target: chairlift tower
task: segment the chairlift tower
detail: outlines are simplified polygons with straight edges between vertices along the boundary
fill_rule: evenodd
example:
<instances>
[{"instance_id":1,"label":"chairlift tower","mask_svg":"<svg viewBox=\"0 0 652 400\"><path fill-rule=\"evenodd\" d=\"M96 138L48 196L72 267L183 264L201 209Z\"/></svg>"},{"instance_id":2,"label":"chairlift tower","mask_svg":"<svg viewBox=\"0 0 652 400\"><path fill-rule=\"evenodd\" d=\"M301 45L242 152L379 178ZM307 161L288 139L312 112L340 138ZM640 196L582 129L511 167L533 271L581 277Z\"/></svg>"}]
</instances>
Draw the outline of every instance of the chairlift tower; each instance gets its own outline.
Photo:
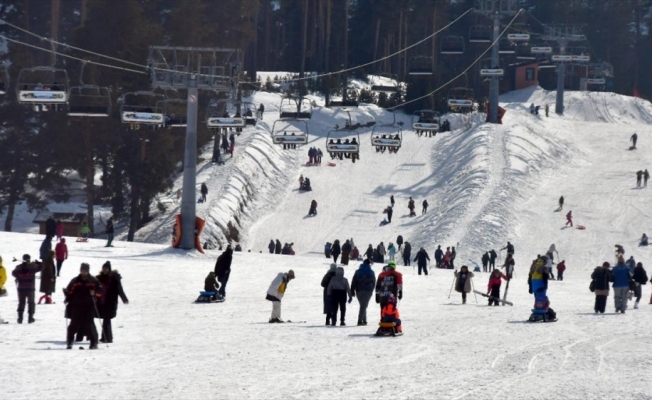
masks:
<instances>
[{"instance_id":1,"label":"chairlift tower","mask_svg":"<svg viewBox=\"0 0 652 400\"><path fill-rule=\"evenodd\" d=\"M238 49L155 46L150 46L149 50L148 65L150 72L150 81L153 89L174 90L187 90L187 118L181 208L181 236L180 247L187 250L195 248L196 212L196 192L197 128L199 93L200 89L216 92L232 92L237 89L239 72L242 64L242 52Z\"/></svg>"},{"instance_id":2,"label":"chairlift tower","mask_svg":"<svg viewBox=\"0 0 652 400\"><path fill-rule=\"evenodd\" d=\"M552 55L552 61L558 63L557 72L558 77L556 98L555 113L562 116L564 110L564 88L566 63L572 61L572 57L566 57L566 48L570 42L587 40L582 33L582 27L578 25L551 25L549 26L544 26L544 34L542 38L544 40L557 42L559 47L559 54Z\"/></svg>"},{"instance_id":3,"label":"chairlift tower","mask_svg":"<svg viewBox=\"0 0 652 400\"><path fill-rule=\"evenodd\" d=\"M500 36L501 19L505 17L512 17L518 14L520 11L517 0L476 0L476 6L475 13L484 15L489 18L493 18L493 38L492 55L491 59L492 67L498 68L499 62L499 45L498 40ZM490 77L489 109L488 120L491 123L498 123L499 83L500 76L495 75Z\"/></svg>"}]
</instances>

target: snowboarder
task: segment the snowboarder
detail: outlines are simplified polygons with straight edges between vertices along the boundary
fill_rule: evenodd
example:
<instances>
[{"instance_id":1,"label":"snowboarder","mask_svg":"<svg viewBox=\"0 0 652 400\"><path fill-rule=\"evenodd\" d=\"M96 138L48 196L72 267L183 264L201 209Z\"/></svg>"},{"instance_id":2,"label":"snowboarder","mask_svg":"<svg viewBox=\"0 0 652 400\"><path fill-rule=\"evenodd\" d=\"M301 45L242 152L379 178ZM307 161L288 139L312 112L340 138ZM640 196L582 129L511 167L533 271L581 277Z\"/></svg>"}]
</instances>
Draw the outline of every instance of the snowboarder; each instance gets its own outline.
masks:
<instances>
[{"instance_id":1,"label":"snowboarder","mask_svg":"<svg viewBox=\"0 0 652 400\"><path fill-rule=\"evenodd\" d=\"M282 245L279 239L276 239L275 246L275 254L281 254L282 249Z\"/></svg>"},{"instance_id":2,"label":"snowboarder","mask_svg":"<svg viewBox=\"0 0 652 400\"><path fill-rule=\"evenodd\" d=\"M403 289L402 274L396 270L396 265L394 261L390 261L387 266L383 268L383 272L378 275L375 288L375 297L376 303L380 305L381 311L387 303L391 294L401 300L403 295Z\"/></svg>"},{"instance_id":3,"label":"snowboarder","mask_svg":"<svg viewBox=\"0 0 652 400\"><path fill-rule=\"evenodd\" d=\"M351 284L351 293L352 297L356 297L360 305L357 324L359 326L367 326L367 315L366 311L370 300L374 292L376 279L375 275L372 269L371 270L370 260L366 259L359 267L354 274Z\"/></svg>"},{"instance_id":4,"label":"snowboarder","mask_svg":"<svg viewBox=\"0 0 652 400\"><path fill-rule=\"evenodd\" d=\"M499 306L500 292L501 283L502 285L501 279L507 281L508 279L501 271L496 269L491 272L488 283L487 294L489 297L488 305L491 306L492 304L495 306Z\"/></svg>"},{"instance_id":5,"label":"snowboarder","mask_svg":"<svg viewBox=\"0 0 652 400\"><path fill-rule=\"evenodd\" d=\"M321 286L323 289L323 312L326 316L326 321L325 325L330 327L331 323L332 303L330 298L328 294L328 288L331 280L335 275L337 267L337 264L334 263L330 265L329 269L323 277L321 282ZM332 323L335 324L337 320L332 320Z\"/></svg>"},{"instance_id":6,"label":"snowboarder","mask_svg":"<svg viewBox=\"0 0 652 400\"><path fill-rule=\"evenodd\" d=\"M208 189L205 183L202 183L201 186L201 195L202 203L205 203L207 198Z\"/></svg>"},{"instance_id":7,"label":"snowboarder","mask_svg":"<svg viewBox=\"0 0 652 400\"><path fill-rule=\"evenodd\" d=\"M414 200L410 196L408 203L408 207L410 211L409 216L416 216L415 209L415 205Z\"/></svg>"},{"instance_id":8,"label":"snowboarder","mask_svg":"<svg viewBox=\"0 0 652 400\"><path fill-rule=\"evenodd\" d=\"M94 318L100 318L96 311L96 300L100 295L102 289L99 281L90 275L90 266L86 263L82 263L80 269L80 274L71 280L64 292L67 304L66 311L66 317L71 319L67 332L67 349L72 349L73 340L76 334L81 332L90 337L90 349L97 349L98 339L97 331L94 322Z\"/></svg>"},{"instance_id":9,"label":"snowboarder","mask_svg":"<svg viewBox=\"0 0 652 400\"><path fill-rule=\"evenodd\" d=\"M635 284L634 289L635 300L634 309L638 309L639 302L642 296L642 286L646 284L648 280L648 277L644 268L641 262L638 262L634 270L633 279Z\"/></svg>"},{"instance_id":10,"label":"snowboarder","mask_svg":"<svg viewBox=\"0 0 652 400\"><path fill-rule=\"evenodd\" d=\"M352 303L352 294L348 279L344 277L344 267L336 267L335 276L331 278L327 292L331 302L331 326L336 326L338 307L340 312L340 326L345 326L347 296L348 294L348 303Z\"/></svg>"},{"instance_id":11,"label":"snowboarder","mask_svg":"<svg viewBox=\"0 0 652 400\"><path fill-rule=\"evenodd\" d=\"M472 290L472 285L471 280L474 276L474 274L468 270L467 266L463 265L458 273L457 269L454 271L455 281L455 291L462 294L462 303L465 304L466 302L467 293L470 293Z\"/></svg>"},{"instance_id":12,"label":"snowboarder","mask_svg":"<svg viewBox=\"0 0 652 400\"><path fill-rule=\"evenodd\" d=\"M338 264L337 263L337 260L339 256L341 253L341 248L339 240L335 240L332 246L331 250L331 254L333 258L334 263Z\"/></svg>"},{"instance_id":13,"label":"snowboarder","mask_svg":"<svg viewBox=\"0 0 652 400\"><path fill-rule=\"evenodd\" d=\"M56 268L54 259L55 257L55 251L50 251L46 258L43 261L43 268L41 272L40 281L40 292L45 294L39 298L38 304L40 304L44 299L46 304L52 304L53 302L51 296L56 290Z\"/></svg>"},{"instance_id":14,"label":"snowboarder","mask_svg":"<svg viewBox=\"0 0 652 400\"><path fill-rule=\"evenodd\" d=\"M226 297L225 291L230 275L233 256L233 250L230 245L229 245L221 255L217 258L214 270L216 276L220 285L219 292L222 298Z\"/></svg>"},{"instance_id":15,"label":"snowboarder","mask_svg":"<svg viewBox=\"0 0 652 400\"><path fill-rule=\"evenodd\" d=\"M443 251L441 249L441 245L438 245L436 250L434 254L434 256L436 263L436 268L441 268L441 265L442 259L444 255Z\"/></svg>"},{"instance_id":16,"label":"snowboarder","mask_svg":"<svg viewBox=\"0 0 652 400\"><path fill-rule=\"evenodd\" d=\"M636 149L637 139L638 137L637 133L635 133L630 137L630 141L632 142L632 148L635 149Z\"/></svg>"},{"instance_id":17,"label":"snowboarder","mask_svg":"<svg viewBox=\"0 0 652 400\"><path fill-rule=\"evenodd\" d=\"M570 223L570 227L573 227L573 223L572 218L573 218L572 214L572 210L566 214L567 223L566 221L565 227L566 225L567 227Z\"/></svg>"},{"instance_id":18,"label":"snowboarder","mask_svg":"<svg viewBox=\"0 0 652 400\"><path fill-rule=\"evenodd\" d=\"M403 251L403 261L405 266L410 266L411 256L411 245L409 242L405 242L405 245Z\"/></svg>"},{"instance_id":19,"label":"snowboarder","mask_svg":"<svg viewBox=\"0 0 652 400\"><path fill-rule=\"evenodd\" d=\"M507 255L514 255L514 246L508 240L507 244L508 245L500 250L507 250Z\"/></svg>"},{"instance_id":20,"label":"snowboarder","mask_svg":"<svg viewBox=\"0 0 652 400\"><path fill-rule=\"evenodd\" d=\"M393 208L395 203L394 197L392 194L390 197L390 203L392 208Z\"/></svg>"},{"instance_id":21,"label":"snowboarder","mask_svg":"<svg viewBox=\"0 0 652 400\"><path fill-rule=\"evenodd\" d=\"M311 202L311 204L309 210L309 216L316 216L317 214L317 202L313 199Z\"/></svg>"},{"instance_id":22,"label":"snowboarder","mask_svg":"<svg viewBox=\"0 0 652 400\"><path fill-rule=\"evenodd\" d=\"M350 254L352 250L351 242L347 239L343 245L341 247L342 252L341 255L342 255L341 260L341 264L346 265L348 265L349 259Z\"/></svg>"},{"instance_id":23,"label":"snowboarder","mask_svg":"<svg viewBox=\"0 0 652 400\"><path fill-rule=\"evenodd\" d=\"M418 268L418 275L421 275L423 269L424 275L428 275L427 263L430 261L429 257L427 253L423 247L421 247L419 251L417 253L414 260L413 261L417 262Z\"/></svg>"},{"instance_id":24,"label":"snowboarder","mask_svg":"<svg viewBox=\"0 0 652 400\"><path fill-rule=\"evenodd\" d=\"M639 245L642 246L648 246L648 238L646 234L644 233L641 238Z\"/></svg>"},{"instance_id":25,"label":"snowboarder","mask_svg":"<svg viewBox=\"0 0 652 400\"><path fill-rule=\"evenodd\" d=\"M56 276L59 277L63 262L68 258L68 251L65 238L62 238L60 242L55 246L56 270Z\"/></svg>"},{"instance_id":26,"label":"snowboarder","mask_svg":"<svg viewBox=\"0 0 652 400\"><path fill-rule=\"evenodd\" d=\"M403 239L402 235L398 235L396 242L398 246L398 250L400 253L403 243Z\"/></svg>"},{"instance_id":27,"label":"snowboarder","mask_svg":"<svg viewBox=\"0 0 652 400\"><path fill-rule=\"evenodd\" d=\"M495 268L495 261L497 258L497 254L493 248L489 253L490 258L489 261L489 265L488 269L489 271L493 271Z\"/></svg>"},{"instance_id":28,"label":"snowboarder","mask_svg":"<svg viewBox=\"0 0 652 400\"><path fill-rule=\"evenodd\" d=\"M482 262L483 272L487 272L487 270L489 262L489 252L485 252L481 259Z\"/></svg>"},{"instance_id":29,"label":"snowboarder","mask_svg":"<svg viewBox=\"0 0 652 400\"><path fill-rule=\"evenodd\" d=\"M644 187L647 187L647 183L650 177L650 175L647 169L646 168L643 175L644 183Z\"/></svg>"},{"instance_id":30,"label":"snowboarder","mask_svg":"<svg viewBox=\"0 0 652 400\"><path fill-rule=\"evenodd\" d=\"M121 281L123 279L117 270L113 270L110 261L107 261L103 264L101 273L95 277L100 282L101 288L101 296L99 297L98 306L99 316L102 320L102 334L100 340L103 343L113 343L113 338L111 320L117 316L118 302L119 297L124 305L129 304L129 301L123 289Z\"/></svg>"},{"instance_id":31,"label":"snowboarder","mask_svg":"<svg viewBox=\"0 0 652 400\"><path fill-rule=\"evenodd\" d=\"M18 323L22 325L24 311L26 302L28 305L28 323L32 323L36 321L34 320L35 304L34 298L35 292L35 275L43 269L43 264L37 261L33 263L29 261L32 259L27 253L23 257L23 262L17 266L16 266L11 275L16 278L18 299Z\"/></svg>"},{"instance_id":32,"label":"snowboarder","mask_svg":"<svg viewBox=\"0 0 652 400\"><path fill-rule=\"evenodd\" d=\"M268 244L268 249L270 254L274 254L275 248L275 244L273 239L271 239L269 245ZM330 258L330 256L327 257Z\"/></svg>"},{"instance_id":33,"label":"snowboarder","mask_svg":"<svg viewBox=\"0 0 652 400\"><path fill-rule=\"evenodd\" d=\"M563 209L564 201L564 196L562 195L559 200L559 210L562 210Z\"/></svg>"},{"instance_id":34,"label":"snowboarder","mask_svg":"<svg viewBox=\"0 0 652 400\"><path fill-rule=\"evenodd\" d=\"M423 199L425 200L422 203L422 214L425 214L427 212L428 204L427 200Z\"/></svg>"},{"instance_id":35,"label":"snowboarder","mask_svg":"<svg viewBox=\"0 0 652 400\"><path fill-rule=\"evenodd\" d=\"M281 302L290 281L295 278L295 274L293 270L289 270L287 273L281 272L278 274L272 282L267 292L266 300L271 301L273 306L271 316L268 322L271 323L281 323L285 322L281 318Z\"/></svg>"},{"instance_id":36,"label":"snowboarder","mask_svg":"<svg viewBox=\"0 0 652 400\"><path fill-rule=\"evenodd\" d=\"M559 281L563 281L563 275L566 268L565 264L565 260L562 260L562 261L558 263L556 267L557 271L557 280Z\"/></svg>"},{"instance_id":37,"label":"snowboarder","mask_svg":"<svg viewBox=\"0 0 652 400\"><path fill-rule=\"evenodd\" d=\"M107 222L105 229L105 233L107 234L107 243L104 247L113 247L112 244L114 234L113 217L110 217Z\"/></svg>"},{"instance_id":38,"label":"snowboarder","mask_svg":"<svg viewBox=\"0 0 652 400\"><path fill-rule=\"evenodd\" d=\"M619 256L617 265L612 270L615 308L616 313L620 312L624 314L627 308L628 297L628 293L630 289L630 283L632 279L632 275L630 269L625 264L623 257Z\"/></svg>"},{"instance_id":39,"label":"snowboarder","mask_svg":"<svg viewBox=\"0 0 652 400\"><path fill-rule=\"evenodd\" d=\"M508 279L512 280L515 264L515 262L513 256L509 253L506 258L502 267L500 268L505 268L505 272Z\"/></svg>"}]
</instances>

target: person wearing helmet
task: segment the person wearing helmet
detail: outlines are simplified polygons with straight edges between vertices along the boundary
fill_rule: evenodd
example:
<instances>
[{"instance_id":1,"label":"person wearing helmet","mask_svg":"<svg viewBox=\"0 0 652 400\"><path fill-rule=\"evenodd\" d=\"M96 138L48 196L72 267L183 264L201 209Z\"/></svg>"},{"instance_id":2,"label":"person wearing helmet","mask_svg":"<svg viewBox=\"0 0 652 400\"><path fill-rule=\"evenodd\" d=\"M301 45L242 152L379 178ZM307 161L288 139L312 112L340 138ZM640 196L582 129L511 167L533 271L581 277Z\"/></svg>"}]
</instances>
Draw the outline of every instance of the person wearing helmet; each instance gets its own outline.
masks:
<instances>
[{"instance_id":1,"label":"person wearing helmet","mask_svg":"<svg viewBox=\"0 0 652 400\"><path fill-rule=\"evenodd\" d=\"M400 300L403 294L403 289L402 274L396 270L396 265L395 261L390 261L387 266L384 267L382 272L378 275L375 288L376 296L376 301L380 306L382 310L388 302L389 296L391 295Z\"/></svg>"}]
</instances>

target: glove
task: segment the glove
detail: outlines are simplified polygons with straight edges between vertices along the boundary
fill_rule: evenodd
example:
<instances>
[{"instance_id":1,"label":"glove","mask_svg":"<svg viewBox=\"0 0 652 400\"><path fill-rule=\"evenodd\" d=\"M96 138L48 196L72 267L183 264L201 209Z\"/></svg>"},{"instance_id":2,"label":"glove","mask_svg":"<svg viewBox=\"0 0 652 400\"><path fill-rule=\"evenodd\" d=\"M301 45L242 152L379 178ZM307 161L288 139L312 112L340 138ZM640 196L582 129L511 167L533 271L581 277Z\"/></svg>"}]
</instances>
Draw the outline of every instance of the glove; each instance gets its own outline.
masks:
<instances>
[{"instance_id":1,"label":"glove","mask_svg":"<svg viewBox=\"0 0 652 400\"><path fill-rule=\"evenodd\" d=\"M402 298L402 290L400 291L398 291L398 299L401 300Z\"/></svg>"},{"instance_id":2,"label":"glove","mask_svg":"<svg viewBox=\"0 0 652 400\"><path fill-rule=\"evenodd\" d=\"M375 299L376 303L379 304L380 302L380 295L377 293L376 292Z\"/></svg>"},{"instance_id":3,"label":"glove","mask_svg":"<svg viewBox=\"0 0 652 400\"><path fill-rule=\"evenodd\" d=\"M349 305L352 301L353 299L351 296L348 301Z\"/></svg>"}]
</instances>

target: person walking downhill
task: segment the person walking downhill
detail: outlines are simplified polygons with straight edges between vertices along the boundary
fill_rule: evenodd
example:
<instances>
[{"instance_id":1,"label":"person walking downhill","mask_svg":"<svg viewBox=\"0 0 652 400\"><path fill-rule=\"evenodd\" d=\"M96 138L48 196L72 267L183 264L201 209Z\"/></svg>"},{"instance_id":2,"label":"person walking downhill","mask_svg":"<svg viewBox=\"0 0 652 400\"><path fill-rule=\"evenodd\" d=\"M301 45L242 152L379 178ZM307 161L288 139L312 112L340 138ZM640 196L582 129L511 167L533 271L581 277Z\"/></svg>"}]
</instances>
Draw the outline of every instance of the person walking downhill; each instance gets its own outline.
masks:
<instances>
[{"instance_id":1,"label":"person walking downhill","mask_svg":"<svg viewBox=\"0 0 652 400\"><path fill-rule=\"evenodd\" d=\"M105 247L113 247L112 245L113 237L114 239L114 234L113 217L110 217L108 221L107 222L105 229L105 233L107 234L107 243Z\"/></svg>"},{"instance_id":2,"label":"person walking downhill","mask_svg":"<svg viewBox=\"0 0 652 400\"><path fill-rule=\"evenodd\" d=\"M614 300L616 313L620 312L624 314L627 308L628 297L628 293L630 289L630 283L632 279L632 274L630 269L626 265L623 257L619 255L617 264L613 269L611 273L614 291Z\"/></svg>"},{"instance_id":3,"label":"person walking downhill","mask_svg":"<svg viewBox=\"0 0 652 400\"><path fill-rule=\"evenodd\" d=\"M98 336L94 320L94 318L99 318L97 311L96 299L100 296L102 288L98 280L90 275L90 266L86 263L82 263L80 267L80 274L71 280L66 289L64 289L66 308L66 316L71 320L67 330L67 349L72 349L72 345L76 334L81 332L90 337L90 349L97 349L98 341Z\"/></svg>"},{"instance_id":4,"label":"person walking downhill","mask_svg":"<svg viewBox=\"0 0 652 400\"><path fill-rule=\"evenodd\" d=\"M35 306L35 274L43 270L43 264L38 261L31 263L31 257L26 253L23 257L23 262L17 266L16 266L11 275L16 278L18 299L18 316L17 323L22 324L26 302L28 306L28 323L32 323L36 321L34 320Z\"/></svg>"},{"instance_id":5,"label":"person walking downhill","mask_svg":"<svg viewBox=\"0 0 652 400\"><path fill-rule=\"evenodd\" d=\"M205 203L207 199L208 189L206 184L202 182L201 187L201 195L202 203Z\"/></svg>"},{"instance_id":6,"label":"person walking downhill","mask_svg":"<svg viewBox=\"0 0 652 400\"><path fill-rule=\"evenodd\" d=\"M122 278L117 270L112 270L111 262L107 261L103 264L101 273L95 277L101 283L101 295L98 302L98 306L99 316L102 320L102 334L100 340L103 343L113 343L113 337L111 320L117 316L118 302L119 297L125 305L130 303L125 293L121 282Z\"/></svg>"},{"instance_id":7,"label":"person walking downhill","mask_svg":"<svg viewBox=\"0 0 652 400\"><path fill-rule=\"evenodd\" d=\"M335 275L337 267L336 263L331 264L329 269L323 277L321 282L321 286L323 289L323 312L326 316L326 321L325 325L327 326L331 325L332 304L330 298L328 294L328 288L331 280ZM337 321L333 321L334 324Z\"/></svg>"},{"instance_id":8,"label":"person walking downhill","mask_svg":"<svg viewBox=\"0 0 652 400\"><path fill-rule=\"evenodd\" d=\"M462 304L466 304L467 293L469 293L472 291L472 287L471 280L474 276L473 272L469 271L467 266L463 265L459 272L454 270L455 282L455 291L462 294Z\"/></svg>"},{"instance_id":9,"label":"person walking downhill","mask_svg":"<svg viewBox=\"0 0 652 400\"><path fill-rule=\"evenodd\" d=\"M360 308L359 311L357 325L360 326L367 326L367 314L366 312L371 298L374 293L376 279L374 271L371 268L370 261L367 259L361 264L354 274L351 284L351 291L352 297L356 297L359 303Z\"/></svg>"},{"instance_id":10,"label":"person walking downhill","mask_svg":"<svg viewBox=\"0 0 652 400\"><path fill-rule=\"evenodd\" d=\"M331 325L334 326L336 325L338 309L339 307L340 315L340 326L345 326L347 296L348 294L348 303L352 303L352 294L348 279L344 277L344 267L336 267L335 277L332 277L328 287L328 295L331 301Z\"/></svg>"},{"instance_id":11,"label":"person walking downhill","mask_svg":"<svg viewBox=\"0 0 652 400\"><path fill-rule=\"evenodd\" d=\"M633 279L635 284L634 291L635 299L634 309L638 309L639 303L641 299L642 295L642 286L646 285L648 278L647 274L641 262L638 262L634 270Z\"/></svg>"},{"instance_id":12,"label":"person walking downhill","mask_svg":"<svg viewBox=\"0 0 652 400\"><path fill-rule=\"evenodd\" d=\"M65 238L62 238L60 242L55 246L56 269L56 276L59 277L63 263L68 257L68 251Z\"/></svg>"},{"instance_id":13,"label":"person walking downhill","mask_svg":"<svg viewBox=\"0 0 652 400\"><path fill-rule=\"evenodd\" d=\"M423 214L427 213L428 205L429 205L427 201L427 200L423 199L425 200L422 203L422 214Z\"/></svg>"},{"instance_id":14,"label":"person walking downhill","mask_svg":"<svg viewBox=\"0 0 652 400\"><path fill-rule=\"evenodd\" d=\"M287 273L281 272L275 277L268 289L266 299L267 300L272 302L272 313L268 323L281 323L285 322L281 318L281 302L290 281L295 278L295 274L293 270L289 270Z\"/></svg>"},{"instance_id":15,"label":"person walking downhill","mask_svg":"<svg viewBox=\"0 0 652 400\"><path fill-rule=\"evenodd\" d=\"M45 304L53 304L51 296L56 290L56 268L54 259L55 257L55 251L50 251L50 252L43 262L43 268L41 272L40 281L40 292L44 294L39 298L38 305L45 299Z\"/></svg>"}]
</instances>

